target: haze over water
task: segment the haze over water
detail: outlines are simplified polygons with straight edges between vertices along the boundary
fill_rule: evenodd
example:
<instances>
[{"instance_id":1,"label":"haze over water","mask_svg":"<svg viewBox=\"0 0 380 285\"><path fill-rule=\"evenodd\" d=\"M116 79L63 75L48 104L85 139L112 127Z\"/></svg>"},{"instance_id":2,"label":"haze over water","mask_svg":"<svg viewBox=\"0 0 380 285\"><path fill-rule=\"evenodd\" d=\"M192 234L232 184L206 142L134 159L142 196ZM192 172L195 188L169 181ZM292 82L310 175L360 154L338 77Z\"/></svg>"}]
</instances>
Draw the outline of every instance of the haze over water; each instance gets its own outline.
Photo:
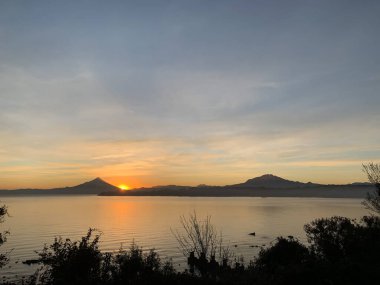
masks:
<instances>
[{"instance_id":1,"label":"haze over water","mask_svg":"<svg viewBox=\"0 0 380 285\"><path fill-rule=\"evenodd\" d=\"M60 235L64 238L78 239L85 234L88 228L92 227L102 231L101 244L101 249L107 251L117 251L122 245L127 249L133 240L145 249L156 248L162 257L172 257L176 268L184 269L186 264L185 260L170 229L180 229L179 219L181 215L187 215L195 210L200 218L211 214L213 224L222 231L226 243L230 245L237 256L244 255L246 262L254 257L258 250L250 246L267 244L280 235L286 236L291 235L306 241L302 226L315 218L326 217L337 215L358 218L368 213L360 203L360 199L285 198L233 198L157 197L109 197L87 196L36 196L34 197L3 197L2 201L8 205L11 215L3 226L11 232L7 243L3 245L4 249L12 249L10 267L2 268L0 273L11 277L17 274L25 274L29 273L36 268L21 264L23 260L36 258L35 250L41 250L44 243L51 244L55 236ZM251 232L257 232L255 237L247 235Z\"/></svg>"}]
</instances>

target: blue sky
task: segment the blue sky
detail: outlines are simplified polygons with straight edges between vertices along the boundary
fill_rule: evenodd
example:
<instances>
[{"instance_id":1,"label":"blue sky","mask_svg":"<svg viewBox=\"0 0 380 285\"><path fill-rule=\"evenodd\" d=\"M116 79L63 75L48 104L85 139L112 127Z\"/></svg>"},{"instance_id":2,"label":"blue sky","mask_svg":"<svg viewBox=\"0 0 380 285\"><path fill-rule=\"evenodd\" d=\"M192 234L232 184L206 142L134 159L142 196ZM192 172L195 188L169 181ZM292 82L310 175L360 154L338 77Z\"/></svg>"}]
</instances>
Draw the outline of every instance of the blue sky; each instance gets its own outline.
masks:
<instances>
[{"instance_id":1,"label":"blue sky","mask_svg":"<svg viewBox=\"0 0 380 285\"><path fill-rule=\"evenodd\" d=\"M99 176L113 183L128 183L134 186L174 183L181 184L225 184L237 182L266 173L272 173L296 180L329 183L342 183L365 179L360 164L380 159L379 133L378 129L380 98L380 58L379 53L380 1L308 1L297 1L1 1L0 10L0 188L45 187L72 184Z\"/></svg>"}]
</instances>

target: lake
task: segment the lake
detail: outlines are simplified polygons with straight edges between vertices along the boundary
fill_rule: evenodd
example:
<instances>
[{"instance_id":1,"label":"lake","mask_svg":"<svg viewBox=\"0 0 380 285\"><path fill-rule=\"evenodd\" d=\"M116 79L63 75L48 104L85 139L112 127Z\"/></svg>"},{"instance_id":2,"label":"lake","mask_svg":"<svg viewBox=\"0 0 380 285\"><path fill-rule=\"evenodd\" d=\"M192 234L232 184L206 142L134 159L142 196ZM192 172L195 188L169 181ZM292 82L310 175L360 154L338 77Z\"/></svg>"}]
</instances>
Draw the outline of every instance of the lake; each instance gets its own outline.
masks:
<instances>
[{"instance_id":1,"label":"lake","mask_svg":"<svg viewBox=\"0 0 380 285\"><path fill-rule=\"evenodd\" d=\"M155 248L164 260L168 257L172 258L176 268L182 270L186 265L186 261L178 247L177 242L170 229L181 229L179 219L181 215L187 215L195 210L199 218L210 215L212 223L222 232L225 242L230 245L237 256L243 255L246 261L252 259L257 253L259 249L251 246L267 244L280 235L286 236L293 235L306 243L303 225L317 218L336 215L357 218L369 213L361 204L361 199L305 198L265 198L249 197L225 198L201 197L102 197L90 195L86 196L45 196L1 197L1 203L8 205L10 215L1 226L2 231L7 230L11 233L6 243L1 247L1 251L11 250L11 263L0 271L0 275L11 279L31 273L37 268L24 265L22 261L38 257L34 250L42 250L44 243L51 244L57 235L75 240L86 234L88 227L95 228L102 232L100 248L105 251L115 252L122 246L127 249L133 240L145 250ZM249 232L256 232L256 236L250 236Z\"/></svg>"}]
</instances>

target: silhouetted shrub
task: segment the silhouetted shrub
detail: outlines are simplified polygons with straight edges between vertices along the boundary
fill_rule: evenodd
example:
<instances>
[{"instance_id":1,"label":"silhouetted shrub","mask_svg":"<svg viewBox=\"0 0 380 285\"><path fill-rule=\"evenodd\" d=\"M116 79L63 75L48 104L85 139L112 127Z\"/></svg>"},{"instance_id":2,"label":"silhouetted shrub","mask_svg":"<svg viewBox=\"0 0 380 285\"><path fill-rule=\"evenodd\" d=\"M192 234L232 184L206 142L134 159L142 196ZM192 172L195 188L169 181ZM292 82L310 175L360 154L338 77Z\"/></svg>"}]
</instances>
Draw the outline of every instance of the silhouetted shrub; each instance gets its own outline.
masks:
<instances>
[{"instance_id":1,"label":"silhouetted shrub","mask_svg":"<svg viewBox=\"0 0 380 285\"><path fill-rule=\"evenodd\" d=\"M312 273L313 263L313 257L308 248L293 237L283 238L285 237L278 237L275 243L269 247L262 249L259 254L253 265L253 269L256 273L256 281L260 284L313 284L313 280L309 277Z\"/></svg>"},{"instance_id":2,"label":"silhouetted shrub","mask_svg":"<svg viewBox=\"0 0 380 285\"><path fill-rule=\"evenodd\" d=\"M148 251L150 252L144 254L141 247L139 247L133 242L129 250L127 251L122 250L116 255L115 260L117 270L116 272L115 279L119 282L126 284L144 283L144 284L148 281L152 281L159 279L166 273L170 272L174 272L174 270L170 264L170 263L165 264L165 267L162 266L161 260L158 254L153 250Z\"/></svg>"},{"instance_id":3,"label":"silhouetted shrub","mask_svg":"<svg viewBox=\"0 0 380 285\"><path fill-rule=\"evenodd\" d=\"M30 280L29 284L49 284L56 285L67 284L120 285L124 284L145 285L152 284L161 285L213 284L217 285L238 284L276 285L299 284L372 284L378 282L378 269L380 265L380 217L372 216L365 216L358 222L349 218L335 217L315 220L305 226L306 234L310 245L305 245L293 237L280 237L272 244L262 249L255 260L250 262L248 266L244 266L243 261L236 261L234 266L220 264L213 259L204 258L203 271L201 275L193 274L188 271L176 272L170 262L163 263L155 250L145 252L133 242L128 250L121 249L117 254L101 253L98 247L99 233L93 237L94 232L91 228L81 240L73 242L69 239L56 238L53 244L45 247L39 254L39 260L43 266ZM203 261L193 254L195 266L200 267L197 263Z\"/></svg>"},{"instance_id":4,"label":"silhouetted shrub","mask_svg":"<svg viewBox=\"0 0 380 285\"><path fill-rule=\"evenodd\" d=\"M3 223L5 217L8 213L8 210L6 206L5 205L1 205L3 206L0 206L0 224ZM9 260L8 254L6 253L0 253L0 268L1 268L7 264ZM5 241L6 243L7 235L10 233L7 231L3 231L5 232L0 232L0 247Z\"/></svg>"},{"instance_id":5,"label":"silhouetted shrub","mask_svg":"<svg viewBox=\"0 0 380 285\"><path fill-rule=\"evenodd\" d=\"M380 243L380 218L373 216L366 216L361 219L359 223L355 220L343 217L334 217L327 219L318 219L304 226L308 240L311 244L312 251L319 257L325 260L332 262L343 260L354 260L360 258L361 262L368 259L372 260L373 255ZM379 251L375 254L378 255Z\"/></svg>"},{"instance_id":6,"label":"silhouetted shrub","mask_svg":"<svg viewBox=\"0 0 380 285\"><path fill-rule=\"evenodd\" d=\"M82 237L80 241L72 241L69 239L55 238L54 243L48 247L46 244L42 251L38 253L40 258L37 261L43 265L34 275L29 278L28 284L49 284L53 285L74 284L116 284L183 284L193 284L186 281L188 280L195 279L187 274L177 273L174 269L172 263L169 261L162 263L158 253L152 250L146 253L133 242L131 246L128 250L120 250L117 254L105 253L101 253L98 247L100 235L96 234L93 238L94 229L89 229L86 236Z\"/></svg>"},{"instance_id":7,"label":"silhouetted shrub","mask_svg":"<svg viewBox=\"0 0 380 285\"><path fill-rule=\"evenodd\" d=\"M318 270L325 276L325 280L329 280L332 284L367 284L376 279L377 272L380 265L380 261L379 257L380 251L380 218L375 216L365 216L358 222L354 220L342 217L334 217L327 219L318 219L305 226L305 230L309 241L311 243L310 248L317 258Z\"/></svg>"},{"instance_id":8,"label":"silhouetted shrub","mask_svg":"<svg viewBox=\"0 0 380 285\"><path fill-rule=\"evenodd\" d=\"M259 253L258 257L256 260L256 266L261 268L270 269L292 265L300 265L304 264L310 260L310 254L308 248L299 242L298 240L291 237L286 238L282 237L277 237L275 244L267 248L263 248Z\"/></svg>"},{"instance_id":9,"label":"silhouetted shrub","mask_svg":"<svg viewBox=\"0 0 380 285\"><path fill-rule=\"evenodd\" d=\"M69 239L56 238L53 244L49 246L45 246L41 252L39 252L39 261L45 266L40 270L41 276L40 276L42 284L101 284L101 278L105 274L101 274L101 270L105 270L104 265L106 260L98 247L98 243L100 236L98 233L93 239L92 235L94 231L93 229L89 229L86 236L85 236L79 241L74 242Z\"/></svg>"},{"instance_id":10,"label":"silhouetted shrub","mask_svg":"<svg viewBox=\"0 0 380 285\"><path fill-rule=\"evenodd\" d=\"M336 217L329 218L317 219L306 225L304 227L308 240L311 244L311 249L321 258L333 262L345 257L352 246L357 242L356 229L358 225L355 220L352 220L348 218L335 216Z\"/></svg>"}]
</instances>

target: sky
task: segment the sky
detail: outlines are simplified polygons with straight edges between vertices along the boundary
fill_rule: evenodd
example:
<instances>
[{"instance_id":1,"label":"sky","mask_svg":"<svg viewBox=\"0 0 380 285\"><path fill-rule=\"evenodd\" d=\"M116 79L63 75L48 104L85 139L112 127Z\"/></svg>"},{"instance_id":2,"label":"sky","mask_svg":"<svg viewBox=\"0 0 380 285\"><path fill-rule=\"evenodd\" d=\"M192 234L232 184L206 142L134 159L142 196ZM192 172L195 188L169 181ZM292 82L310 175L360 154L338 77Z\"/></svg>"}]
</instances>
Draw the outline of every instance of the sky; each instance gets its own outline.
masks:
<instances>
[{"instance_id":1,"label":"sky","mask_svg":"<svg viewBox=\"0 0 380 285\"><path fill-rule=\"evenodd\" d=\"M250 1L246 0L224 1L184 0L168 1L6 1L0 1L0 190L29 187L44 188L73 185L99 177L116 185L122 183L134 187L169 184L192 185L202 184L221 185L241 182L250 178L270 173L292 180L326 183L346 183L366 180L361 164L380 161L380 36L380 1L310 1Z\"/></svg>"}]
</instances>

